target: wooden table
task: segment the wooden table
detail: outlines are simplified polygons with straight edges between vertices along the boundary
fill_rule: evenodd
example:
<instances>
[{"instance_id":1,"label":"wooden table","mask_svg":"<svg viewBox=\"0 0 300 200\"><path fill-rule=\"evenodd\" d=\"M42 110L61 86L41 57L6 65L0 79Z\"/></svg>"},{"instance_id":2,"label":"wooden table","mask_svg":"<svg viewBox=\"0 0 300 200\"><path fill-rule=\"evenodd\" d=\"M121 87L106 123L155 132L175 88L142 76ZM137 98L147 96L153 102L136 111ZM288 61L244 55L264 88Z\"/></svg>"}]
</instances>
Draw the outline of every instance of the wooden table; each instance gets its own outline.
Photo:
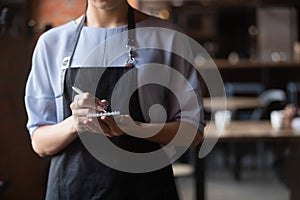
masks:
<instances>
[{"instance_id":1,"label":"wooden table","mask_svg":"<svg viewBox=\"0 0 300 200\"><path fill-rule=\"evenodd\" d=\"M277 139L275 140L282 139L300 139L300 132L295 131L289 128L285 128L278 130L274 130L271 126L270 121L250 121L235 121L231 122L229 126L223 130L221 135L218 141L223 141L234 140L232 141L241 140L250 140L267 139L272 140ZM205 131L205 136L213 138L217 137L218 130L213 122L211 123L207 123Z\"/></svg>"},{"instance_id":2,"label":"wooden table","mask_svg":"<svg viewBox=\"0 0 300 200\"><path fill-rule=\"evenodd\" d=\"M223 130L217 142L227 142L250 141L257 141L261 140L266 141L264 140L273 141L285 141L300 142L300 132L295 131L287 128L278 130L274 130L271 126L270 121L233 121L227 128ZM196 200L205 200L205 158L202 159L196 158L196 167L195 171L196 181ZM215 126L213 122L208 123L205 129L205 133L208 138L216 139L219 130Z\"/></svg>"},{"instance_id":3,"label":"wooden table","mask_svg":"<svg viewBox=\"0 0 300 200\"><path fill-rule=\"evenodd\" d=\"M226 97L228 98L220 97L214 97L212 98L204 98L203 101L204 107L207 111L211 111L213 112L218 110L222 110L226 109L231 110L246 109L250 109L264 106L265 104L265 102L260 99L256 97Z\"/></svg>"}]
</instances>

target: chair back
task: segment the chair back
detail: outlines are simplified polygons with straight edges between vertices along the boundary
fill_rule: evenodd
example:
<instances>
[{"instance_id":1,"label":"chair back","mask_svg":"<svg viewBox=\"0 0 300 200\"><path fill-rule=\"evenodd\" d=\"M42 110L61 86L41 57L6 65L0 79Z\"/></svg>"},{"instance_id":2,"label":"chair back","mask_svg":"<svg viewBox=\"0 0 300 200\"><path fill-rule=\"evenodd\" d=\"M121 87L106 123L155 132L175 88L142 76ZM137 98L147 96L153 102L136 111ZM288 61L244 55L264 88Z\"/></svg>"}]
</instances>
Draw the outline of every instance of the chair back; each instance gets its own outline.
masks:
<instances>
[{"instance_id":1,"label":"chair back","mask_svg":"<svg viewBox=\"0 0 300 200\"><path fill-rule=\"evenodd\" d=\"M300 103L298 97L298 96L300 92L300 82L289 82L287 85L288 102L293 104L297 104L299 105Z\"/></svg>"},{"instance_id":2,"label":"chair back","mask_svg":"<svg viewBox=\"0 0 300 200\"><path fill-rule=\"evenodd\" d=\"M264 91L265 87L263 84L255 82L229 82L224 84L227 97L228 96L241 96L239 95L248 96L258 96Z\"/></svg>"},{"instance_id":3,"label":"chair back","mask_svg":"<svg viewBox=\"0 0 300 200\"><path fill-rule=\"evenodd\" d=\"M280 89L268 89L270 90L266 90L259 95L259 99L260 99L264 102L265 106L264 107L255 109L252 114L250 119L253 120L266 120L270 118L270 113L274 110L283 110L287 103L287 99L285 91L284 91Z\"/></svg>"}]
</instances>

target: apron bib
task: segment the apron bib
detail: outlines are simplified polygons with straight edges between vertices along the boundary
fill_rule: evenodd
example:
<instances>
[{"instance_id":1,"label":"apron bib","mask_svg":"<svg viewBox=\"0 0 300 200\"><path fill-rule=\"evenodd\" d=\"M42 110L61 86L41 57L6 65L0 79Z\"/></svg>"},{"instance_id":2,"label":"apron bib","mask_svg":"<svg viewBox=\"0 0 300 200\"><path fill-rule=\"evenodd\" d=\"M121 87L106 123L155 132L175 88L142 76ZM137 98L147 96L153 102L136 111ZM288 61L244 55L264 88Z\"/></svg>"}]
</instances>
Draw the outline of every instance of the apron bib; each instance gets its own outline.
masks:
<instances>
[{"instance_id":1,"label":"apron bib","mask_svg":"<svg viewBox=\"0 0 300 200\"><path fill-rule=\"evenodd\" d=\"M170 199L174 200L178 199L171 165L157 171L137 174L118 171L103 164L92 156L85 147L80 138L77 138L62 151L51 159L46 199L51 200L66 199L79 200L86 199L90 200L94 199L113 200L160 200ZM118 110L123 114L128 114L136 121L144 122L139 100L137 90L131 95L126 94L129 88L136 87L137 81L137 68L134 67L134 58L130 56L128 66L120 67L95 67L71 68L72 57L76 48L81 29L85 20L83 18L78 27L76 32L72 54L67 61L68 68L64 71L63 92L64 120L72 115L69 105L73 101L74 95L71 87L75 85L83 90L93 94L100 99L105 99L110 102L113 91L120 95L120 103L112 107L108 107L108 111ZM109 138L109 140L119 147L132 152L141 153L154 151L162 147L158 144L139 138L137 138L127 135ZM116 83L126 74L127 78L116 88ZM130 6L128 16L132 16L132 9ZM129 109L123 109L128 106L129 101ZM93 133L82 133L87 135ZM98 79L98 83L93 82Z\"/></svg>"}]
</instances>

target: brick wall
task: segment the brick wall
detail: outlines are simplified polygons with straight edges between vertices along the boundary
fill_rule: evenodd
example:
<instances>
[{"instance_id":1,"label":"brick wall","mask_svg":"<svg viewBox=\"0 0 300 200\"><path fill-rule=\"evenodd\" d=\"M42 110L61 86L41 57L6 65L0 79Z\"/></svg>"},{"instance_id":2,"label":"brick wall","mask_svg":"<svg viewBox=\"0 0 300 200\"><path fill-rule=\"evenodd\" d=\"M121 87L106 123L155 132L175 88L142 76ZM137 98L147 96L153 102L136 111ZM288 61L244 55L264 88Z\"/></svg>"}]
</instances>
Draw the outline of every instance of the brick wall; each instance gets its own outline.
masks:
<instances>
[{"instance_id":1,"label":"brick wall","mask_svg":"<svg viewBox=\"0 0 300 200\"><path fill-rule=\"evenodd\" d=\"M57 26L63 24L80 16L84 12L86 5L86 1L84 0L32 0L32 19L35 21L38 31L42 31L45 27L48 24L52 24L53 26ZM130 0L128 1L133 7L137 8L138 6L138 0Z\"/></svg>"},{"instance_id":2,"label":"brick wall","mask_svg":"<svg viewBox=\"0 0 300 200\"><path fill-rule=\"evenodd\" d=\"M84 0L32 0L32 18L36 23L37 28L40 30L44 28L46 24L52 24L53 26L57 26L65 23L80 16L84 11L85 9L85 4L86 4Z\"/></svg>"}]
</instances>

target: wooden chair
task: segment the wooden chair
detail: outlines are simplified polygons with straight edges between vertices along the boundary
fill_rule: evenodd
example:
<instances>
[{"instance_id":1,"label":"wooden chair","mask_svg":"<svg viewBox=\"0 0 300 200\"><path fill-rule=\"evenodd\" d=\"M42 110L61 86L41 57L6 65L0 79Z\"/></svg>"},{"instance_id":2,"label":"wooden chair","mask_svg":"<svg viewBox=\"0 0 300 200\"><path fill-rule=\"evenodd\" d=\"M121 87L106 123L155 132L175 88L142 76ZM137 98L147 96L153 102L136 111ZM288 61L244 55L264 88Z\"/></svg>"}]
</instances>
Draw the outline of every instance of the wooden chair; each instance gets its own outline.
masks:
<instances>
[{"instance_id":1,"label":"wooden chair","mask_svg":"<svg viewBox=\"0 0 300 200\"><path fill-rule=\"evenodd\" d=\"M233 112L233 120L256 120L269 119L270 112L273 110L278 110L283 109L286 104L286 96L285 91L278 89L273 89L265 90L264 84L253 82L248 82L244 83L226 83L225 88L227 96L237 96L241 95L246 96L253 96L258 98L264 102L266 106L252 110L238 110ZM253 143L242 144L236 143L229 144L229 152L232 154L234 163L233 164L233 173L236 180L240 180L241 166L243 158L247 155L252 154L256 155L256 167L261 168L264 166L265 158L265 144L262 142L258 142L253 145Z\"/></svg>"}]
</instances>

